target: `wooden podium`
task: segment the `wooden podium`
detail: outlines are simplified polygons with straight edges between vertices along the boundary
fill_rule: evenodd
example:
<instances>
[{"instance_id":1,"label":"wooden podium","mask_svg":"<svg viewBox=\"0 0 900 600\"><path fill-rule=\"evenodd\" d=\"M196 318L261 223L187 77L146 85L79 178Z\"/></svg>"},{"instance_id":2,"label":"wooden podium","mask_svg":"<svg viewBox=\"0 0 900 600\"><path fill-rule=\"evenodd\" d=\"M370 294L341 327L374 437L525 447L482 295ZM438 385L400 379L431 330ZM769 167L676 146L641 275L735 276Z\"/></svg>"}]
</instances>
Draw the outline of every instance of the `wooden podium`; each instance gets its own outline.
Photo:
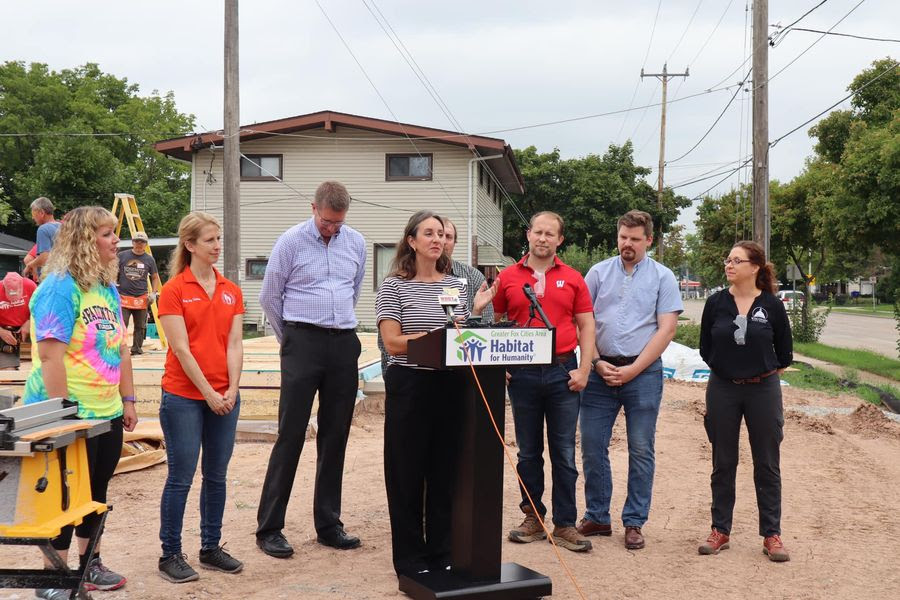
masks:
<instances>
[{"instance_id":1,"label":"wooden podium","mask_svg":"<svg viewBox=\"0 0 900 600\"><path fill-rule=\"evenodd\" d=\"M501 563L502 542L503 452L469 366L463 346L468 349L492 413L503 435L505 420L505 370L510 365L551 364L556 330L511 328L466 328L460 329L437 329L408 343L408 359L410 363L442 369L464 369L468 383L464 393L459 468L453 505L451 570L399 576L399 589L417 600L448 598L461 599L518 600L539 598L553 594L550 578L516 563Z\"/></svg>"}]
</instances>

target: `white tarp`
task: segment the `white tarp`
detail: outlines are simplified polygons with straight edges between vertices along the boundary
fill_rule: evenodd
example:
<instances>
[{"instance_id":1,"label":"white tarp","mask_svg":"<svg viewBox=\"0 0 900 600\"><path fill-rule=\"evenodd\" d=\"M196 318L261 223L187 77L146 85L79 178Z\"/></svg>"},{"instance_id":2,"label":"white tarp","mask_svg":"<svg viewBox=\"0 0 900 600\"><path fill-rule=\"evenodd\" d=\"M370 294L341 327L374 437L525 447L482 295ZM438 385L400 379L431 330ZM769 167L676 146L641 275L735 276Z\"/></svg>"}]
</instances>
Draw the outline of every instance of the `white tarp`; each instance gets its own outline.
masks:
<instances>
[{"instance_id":1,"label":"white tarp","mask_svg":"<svg viewBox=\"0 0 900 600\"><path fill-rule=\"evenodd\" d=\"M708 381L710 373L709 368L700 356L700 351L672 341L662 355L664 377L683 381L702 382Z\"/></svg>"}]
</instances>

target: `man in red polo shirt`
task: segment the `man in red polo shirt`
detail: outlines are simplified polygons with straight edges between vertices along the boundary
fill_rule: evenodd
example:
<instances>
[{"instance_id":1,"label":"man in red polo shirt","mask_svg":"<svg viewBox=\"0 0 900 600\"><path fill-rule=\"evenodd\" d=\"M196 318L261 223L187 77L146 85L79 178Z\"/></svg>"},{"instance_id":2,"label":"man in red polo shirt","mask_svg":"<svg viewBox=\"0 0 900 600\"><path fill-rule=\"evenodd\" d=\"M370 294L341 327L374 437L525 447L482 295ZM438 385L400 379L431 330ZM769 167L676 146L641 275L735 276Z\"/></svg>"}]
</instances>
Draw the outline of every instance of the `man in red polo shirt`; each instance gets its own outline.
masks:
<instances>
[{"instance_id":1,"label":"man in red polo shirt","mask_svg":"<svg viewBox=\"0 0 900 600\"><path fill-rule=\"evenodd\" d=\"M26 341L29 334L29 323L30 319L29 302L36 288L36 284L14 272L8 272L3 279L0 288L0 368L18 368L21 342Z\"/></svg>"},{"instance_id":2,"label":"man in red polo shirt","mask_svg":"<svg viewBox=\"0 0 900 600\"><path fill-rule=\"evenodd\" d=\"M524 327L546 327L539 317L530 318L530 302L523 289L527 283L534 291L548 319L556 329L556 360L550 366L510 367L508 389L512 405L518 452L517 470L543 521L547 509L541 500L544 490L543 455L544 420L547 424L547 436L552 466L553 538L558 545L576 552L591 550L591 542L576 530L575 486L578 474L575 462L575 436L580 404L580 392L586 385L590 371L590 360L594 353L595 325L592 302L582 274L557 259L556 252L563 240L564 220L556 213L545 211L533 215L527 233L529 251L518 263L503 270L498 277L498 289L493 302L496 320L500 320L504 314ZM521 525L508 533L511 541L525 543L547 538L523 489L520 507L526 516ZM580 347L582 365L578 365L574 349Z\"/></svg>"}]
</instances>

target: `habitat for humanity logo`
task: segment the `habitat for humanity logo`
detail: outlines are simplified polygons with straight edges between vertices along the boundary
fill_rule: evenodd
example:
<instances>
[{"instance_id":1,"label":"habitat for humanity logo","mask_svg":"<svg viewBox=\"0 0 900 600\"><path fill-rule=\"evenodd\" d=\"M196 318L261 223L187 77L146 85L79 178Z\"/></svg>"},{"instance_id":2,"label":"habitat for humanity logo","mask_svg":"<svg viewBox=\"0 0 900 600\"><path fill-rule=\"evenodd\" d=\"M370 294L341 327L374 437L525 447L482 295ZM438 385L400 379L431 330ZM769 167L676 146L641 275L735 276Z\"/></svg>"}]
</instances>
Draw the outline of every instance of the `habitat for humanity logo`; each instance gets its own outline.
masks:
<instances>
[{"instance_id":1,"label":"habitat for humanity logo","mask_svg":"<svg viewBox=\"0 0 900 600\"><path fill-rule=\"evenodd\" d=\"M467 331L453 340L460 345L457 352L457 358L460 360L465 360L466 351L473 362L478 362L482 360L483 352L487 347L486 340L482 337L470 331Z\"/></svg>"}]
</instances>

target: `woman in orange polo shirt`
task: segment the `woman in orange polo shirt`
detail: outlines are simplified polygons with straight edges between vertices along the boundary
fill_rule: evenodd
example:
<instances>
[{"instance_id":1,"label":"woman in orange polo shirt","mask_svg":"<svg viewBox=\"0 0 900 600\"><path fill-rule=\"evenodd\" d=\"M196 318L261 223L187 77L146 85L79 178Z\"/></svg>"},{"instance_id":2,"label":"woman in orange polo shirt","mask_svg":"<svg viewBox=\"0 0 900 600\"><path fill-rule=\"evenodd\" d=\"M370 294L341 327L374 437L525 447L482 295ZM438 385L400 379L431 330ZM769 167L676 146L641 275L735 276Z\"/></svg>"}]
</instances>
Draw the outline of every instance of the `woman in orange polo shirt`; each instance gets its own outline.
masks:
<instances>
[{"instance_id":1,"label":"woman in orange polo shirt","mask_svg":"<svg viewBox=\"0 0 900 600\"><path fill-rule=\"evenodd\" d=\"M202 485L200 497L201 533L200 565L204 568L231 573L238 573L244 566L220 547L222 518L225 504L227 467L233 450L240 403L238 390L243 357L242 342L243 299L240 287L222 276L214 267L221 251L221 227L215 218L203 212L191 212L179 224L179 241L172 258L169 281L163 286L159 306L160 320L169 342L162 384L160 420L166 443L168 474L162 496L160 536L163 550L158 569L163 578L176 584L198 579L198 573L187 563L180 544L185 506L202 446Z\"/></svg>"}]
</instances>

